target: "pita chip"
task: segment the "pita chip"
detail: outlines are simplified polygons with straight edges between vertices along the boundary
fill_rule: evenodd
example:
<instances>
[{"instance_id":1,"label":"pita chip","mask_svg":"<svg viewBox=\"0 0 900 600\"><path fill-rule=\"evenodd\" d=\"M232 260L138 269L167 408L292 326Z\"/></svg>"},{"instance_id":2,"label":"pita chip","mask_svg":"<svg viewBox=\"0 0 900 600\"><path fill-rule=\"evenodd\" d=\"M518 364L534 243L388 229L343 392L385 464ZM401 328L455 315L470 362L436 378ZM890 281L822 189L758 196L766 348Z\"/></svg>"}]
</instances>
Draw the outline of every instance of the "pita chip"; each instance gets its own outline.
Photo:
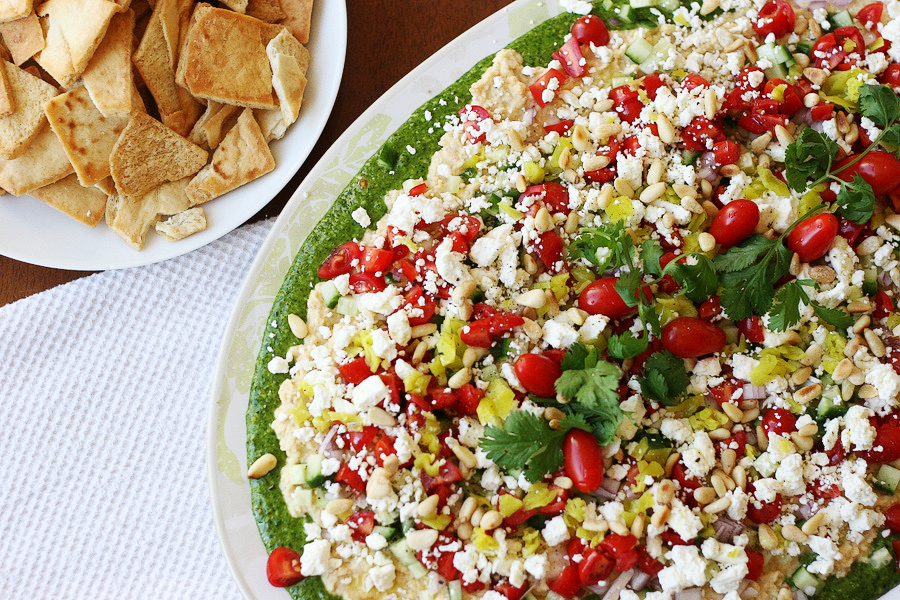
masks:
<instances>
[{"instance_id":1,"label":"pita chip","mask_svg":"<svg viewBox=\"0 0 900 600\"><path fill-rule=\"evenodd\" d=\"M73 173L74 170L58 138L46 124L44 128L31 142L23 153L14 159L0 159L0 185L14 195L20 195L28 193L33 190L53 183Z\"/></svg>"},{"instance_id":2,"label":"pita chip","mask_svg":"<svg viewBox=\"0 0 900 600\"><path fill-rule=\"evenodd\" d=\"M170 241L176 241L198 232L205 230L207 226L207 222L203 208L198 206L176 214L163 220L158 221L155 225L155 229L161 236Z\"/></svg>"},{"instance_id":3,"label":"pita chip","mask_svg":"<svg viewBox=\"0 0 900 600\"><path fill-rule=\"evenodd\" d=\"M75 82L87 66L95 50L102 40L112 17L120 9L117 4L108 0L48 0L36 9L45 35L46 47L35 57L39 65L62 86L68 88Z\"/></svg>"},{"instance_id":4,"label":"pita chip","mask_svg":"<svg viewBox=\"0 0 900 600\"><path fill-rule=\"evenodd\" d=\"M79 184L77 177L73 174L66 177L52 184L30 191L30 195L90 227L95 227L103 218L107 201L107 194L94 187L84 187Z\"/></svg>"},{"instance_id":5,"label":"pita chip","mask_svg":"<svg viewBox=\"0 0 900 600\"><path fill-rule=\"evenodd\" d=\"M26 149L29 143L40 131L45 122L43 104L57 94L56 88L37 77L10 63L1 61L2 68L11 93L12 105L15 109L11 114L0 115L0 157L11 159L21 155Z\"/></svg>"},{"instance_id":6,"label":"pita chip","mask_svg":"<svg viewBox=\"0 0 900 600\"><path fill-rule=\"evenodd\" d=\"M187 88L194 96L223 103L247 107L272 109L278 105L271 81L271 70L265 48L266 44L283 30L282 26L268 24L254 18L231 11L200 4L194 11L179 63L176 78L177 82ZM231 74L226 78L221 77L222 72Z\"/></svg>"},{"instance_id":7,"label":"pita chip","mask_svg":"<svg viewBox=\"0 0 900 600\"><path fill-rule=\"evenodd\" d=\"M309 40L310 25L313 5L313 0L281 0L281 7L286 16L280 23L287 27L300 43L306 44Z\"/></svg>"},{"instance_id":8,"label":"pita chip","mask_svg":"<svg viewBox=\"0 0 900 600\"><path fill-rule=\"evenodd\" d=\"M275 23L287 17L281 6L281 0L249 0L246 10L246 14L253 17L261 20L267 23Z\"/></svg>"},{"instance_id":9,"label":"pita chip","mask_svg":"<svg viewBox=\"0 0 900 600\"><path fill-rule=\"evenodd\" d=\"M304 57L301 61L308 66L308 52L286 29L268 43L266 49L273 75L272 84L278 98L281 111L286 125L293 124L297 119L302 102L307 80L305 76L306 66L301 69L296 56Z\"/></svg>"},{"instance_id":10,"label":"pita chip","mask_svg":"<svg viewBox=\"0 0 900 600\"><path fill-rule=\"evenodd\" d=\"M149 20L138 47L131 59L157 104L162 122L181 135L187 135L203 110L203 106L195 100L187 90L176 84L175 76L179 53L181 30L186 28L190 20L190 11L193 6L192 0L159 0Z\"/></svg>"},{"instance_id":11,"label":"pita chip","mask_svg":"<svg viewBox=\"0 0 900 600\"><path fill-rule=\"evenodd\" d=\"M83 74L83 81L92 101L102 115L107 117L127 115L131 112L132 102L133 76L131 66L132 42L134 23L134 15L131 9L113 16L105 37L98 47Z\"/></svg>"},{"instance_id":12,"label":"pita chip","mask_svg":"<svg viewBox=\"0 0 900 600\"><path fill-rule=\"evenodd\" d=\"M254 114L257 120L264 137L267 142L277 139L281 139L286 133L287 127L280 109L272 110L254 110Z\"/></svg>"},{"instance_id":13,"label":"pita chip","mask_svg":"<svg viewBox=\"0 0 900 600\"><path fill-rule=\"evenodd\" d=\"M33 0L0 0L0 22L5 22L17 20L27 16L33 11Z\"/></svg>"},{"instance_id":14,"label":"pita chip","mask_svg":"<svg viewBox=\"0 0 900 600\"><path fill-rule=\"evenodd\" d=\"M7 77L6 69L0 67L0 116L11 115L15 110L13 90Z\"/></svg>"},{"instance_id":15,"label":"pita chip","mask_svg":"<svg viewBox=\"0 0 900 600\"><path fill-rule=\"evenodd\" d=\"M207 152L145 113L135 112L114 146L110 159L110 169L119 194L127 196L140 196L168 181L175 181L195 173L206 164L208 156Z\"/></svg>"},{"instance_id":16,"label":"pita chip","mask_svg":"<svg viewBox=\"0 0 900 600\"><path fill-rule=\"evenodd\" d=\"M18 66L45 48L44 34L36 13L31 13L27 17L4 23L0 23L0 34L4 44L10 50L12 62Z\"/></svg>"},{"instance_id":17,"label":"pita chip","mask_svg":"<svg viewBox=\"0 0 900 600\"><path fill-rule=\"evenodd\" d=\"M218 146L224 136L236 122L242 109L238 106L223 104L210 100L205 113L197 122L188 138L193 142L199 145L214 149Z\"/></svg>"},{"instance_id":18,"label":"pita chip","mask_svg":"<svg viewBox=\"0 0 900 600\"><path fill-rule=\"evenodd\" d=\"M200 204L208 201L259 177L275 169L275 162L251 109L244 109L236 124L229 132L215 151L210 162L190 181L185 192L194 204Z\"/></svg>"},{"instance_id":19,"label":"pita chip","mask_svg":"<svg viewBox=\"0 0 900 600\"><path fill-rule=\"evenodd\" d=\"M162 215L172 215L180 213L191 207L190 201L185 194L185 188L191 177L187 177L180 180L165 183L141 196L110 196L106 212L106 222L113 231L136 249L140 250L143 246L146 234Z\"/></svg>"},{"instance_id":20,"label":"pita chip","mask_svg":"<svg viewBox=\"0 0 900 600\"><path fill-rule=\"evenodd\" d=\"M242 14L246 12L249 0L222 0L222 4L223 4L232 10Z\"/></svg>"},{"instance_id":21,"label":"pita chip","mask_svg":"<svg viewBox=\"0 0 900 600\"><path fill-rule=\"evenodd\" d=\"M113 148L130 119L126 116L104 117L93 103L86 87L80 86L56 97L45 104L44 110L51 127L58 137L64 148L82 185L92 186L110 175L110 156Z\"/></svg>"}]
</instances>

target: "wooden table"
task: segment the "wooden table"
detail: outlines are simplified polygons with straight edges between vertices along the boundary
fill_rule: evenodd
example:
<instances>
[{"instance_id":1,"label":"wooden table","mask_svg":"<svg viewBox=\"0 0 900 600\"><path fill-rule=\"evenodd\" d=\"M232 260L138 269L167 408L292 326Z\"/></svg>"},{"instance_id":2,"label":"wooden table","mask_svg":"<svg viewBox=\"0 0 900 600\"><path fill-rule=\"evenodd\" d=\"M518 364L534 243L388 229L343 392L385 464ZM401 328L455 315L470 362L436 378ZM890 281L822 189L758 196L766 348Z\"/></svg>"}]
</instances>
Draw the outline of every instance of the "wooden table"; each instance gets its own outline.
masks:
<instances>
[{"instance_id":1,"label":"wooden table","mask_svg":"<svg viewBox=\"0 0 900 600\"><path fill-rule=\"evenodd\" d=\"M311 168L338 137L368 106L413 68L464 31L512 1L510 0L441 0L437 2L379 2L372 0L347 0L348 24L348 48L342 82L333 111L318 142L309 157L284 190L251 219L259 220L278 214ZM55 269L31 265L0 256L0 306L90 274L86 272Z\"/></svg>"}]
</instances>

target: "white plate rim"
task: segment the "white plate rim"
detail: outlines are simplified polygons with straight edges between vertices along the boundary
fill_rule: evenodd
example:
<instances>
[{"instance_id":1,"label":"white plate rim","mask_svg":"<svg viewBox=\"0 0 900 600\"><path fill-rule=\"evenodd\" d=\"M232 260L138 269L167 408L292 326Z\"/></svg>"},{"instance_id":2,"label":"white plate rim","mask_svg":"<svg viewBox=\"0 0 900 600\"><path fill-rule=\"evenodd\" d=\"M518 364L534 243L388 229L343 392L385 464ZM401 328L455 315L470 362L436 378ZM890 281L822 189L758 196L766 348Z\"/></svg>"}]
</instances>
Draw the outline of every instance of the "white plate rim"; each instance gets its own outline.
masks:
<instances>
[{"instance_id":1,"label":"white plate rim","mask_svg":"<svg viewBox=\"0 0 900 600\"><path fill-rule=\"evenodd\" d=\"M312 57L304 104L298 121L289 128L284 138L272 142L270 147L276 159L276 168L266 175L204 205L209 225L207 229L177 242L169 242L149 231L144 248L140 252L134 249L102 223L93 230L28 195L0 197L0 255L29 264L58 269L96 271L144 266L185 254L216 240L249 220L286 186L312 151L330 116L340 88L347 48L347 23L346 0L314 3L308 48Z\"/></svg>"}]
</instances>

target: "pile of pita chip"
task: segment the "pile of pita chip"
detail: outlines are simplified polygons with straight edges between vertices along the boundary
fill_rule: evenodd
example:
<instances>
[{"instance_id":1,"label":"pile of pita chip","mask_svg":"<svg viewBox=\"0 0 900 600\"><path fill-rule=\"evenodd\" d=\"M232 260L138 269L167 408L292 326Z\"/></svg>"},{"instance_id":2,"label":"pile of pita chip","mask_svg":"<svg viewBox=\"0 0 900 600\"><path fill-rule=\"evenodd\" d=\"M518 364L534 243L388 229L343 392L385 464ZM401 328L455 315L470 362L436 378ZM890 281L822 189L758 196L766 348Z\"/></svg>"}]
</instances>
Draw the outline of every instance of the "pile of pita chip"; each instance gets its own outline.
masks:
<instances>
[{"instance_id":1,"label":"pile of pita chip","mask_svg":"<svg viewBox=\"0 0 900 600\"><path fill-rule=\"evenodd\" d=\"M283 136L300 115L310 57L306 47L313 0L222 0L217 5L185 0L0 0L0 188L14 195L28 195L51 206L92 228L102 221L131 246L141 250L150 230L172 242L207 228L203 204L273 170L276 165L268 143Z\"/></svg>"}]
</instances>

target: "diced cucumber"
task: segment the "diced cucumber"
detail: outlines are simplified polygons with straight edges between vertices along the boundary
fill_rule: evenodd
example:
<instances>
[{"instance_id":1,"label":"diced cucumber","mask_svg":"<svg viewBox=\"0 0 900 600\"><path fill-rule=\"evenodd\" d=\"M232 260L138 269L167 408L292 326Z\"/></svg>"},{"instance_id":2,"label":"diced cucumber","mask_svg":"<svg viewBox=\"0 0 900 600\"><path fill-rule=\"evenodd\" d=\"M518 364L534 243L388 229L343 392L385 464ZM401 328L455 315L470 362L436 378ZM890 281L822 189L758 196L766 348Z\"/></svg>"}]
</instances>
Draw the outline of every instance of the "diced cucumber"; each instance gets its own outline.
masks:
<instances>
[{"instance_id":1,"label":"diced cucumber","mask_svg":"<svg viewBox=\"0 0 900 600\"><path fill-rule=\"evenodd\" d=\"M449 600L462 600L463 596L462 586L461 581L457 580L452 581L448 583Z\"/></svg>"},{"instance_id":2,"label":"diced cucumber","mask_svg":"<svg viewBox=\"0 0 900 600\"><path fill-rule=\"evenodd\" d=\"M410 548L404 538L396 542L389 547L391 551L403 565L412 568L412 566L417 565L421 566L415 555L415 551Z\"/></svg>"},{"instance_id":3,"label":"diced cucumber","mask_svg":"<svg viewBox=\"0 0 900 600\"><path fill-rule=\"evenodd\" d=\"M642 72L646 74L650 74L660 70L660 66L668 59L669 51L675 47L667 40L661 40L654 45L653 50L649 57L640 63L639 67Z\"/></svg>"},{"instance_id":4,"label":"diced cucumber","mask_svg":"<svg viewBox=\"0 0 900 600\"><path fill-rule=\"evenodd\" d=\"M874 483L878 487L893 494L897 489L900 484L900 470L888 464L882 464L877 472Z\"/></svg>"},{"instance_id":5,"label":"diced cucumber","mask_svg":"<svg viewBox=\"0 0 900 600\"><path fill-rule=\"evenodd\" d=\"M395 536L398 530L394 527L386 526L376 526L373 531L383 536L387 540L389 540Z\"/></svg>"},{"instance_id":6,"label":"diced cucumber","mask_svg":"<svg viewBox=\"0 0 900 600\"><path fill-rule=\"evenodd\" d=\"M773 67L768 68L763 70L765 74L768 79L783 79L788 77L788 69L782 64L774 64Z\"/></svg>"},{"instance_id":7,"label":"diced cucumber","mask_svg":"<svg viewBox=\"0 0 900 600\"><path fill-rule=\"evenodd\" d=\"M663 11L671 13L675 11L681 4L679 0L659 0L657 7Z\"/></svg>"},{"instance_id":8,"label":"diced cucumber","mask_svg":"<svg viewBox=\"0 0 900 600\"><path fill-rule=\"evenodd\" d=\"M306 462L306 484L311 488L315 488L321 486L325 482L325 478L322 474L322 465L324 458L320 455L311 455Z\"/></svg>"},{"instance_id":9,"label":"diced cucumber","mask_svg":"<svg viewBox=\"0 0 900 600\"><path fill-rule=\"evenodd\" d=\"M617 12L620 18L623 22L623 24L632 21L634 18L634 11L631 6L626 4L620 7Z\"/></svg>"},{"instance_id":10,"label":"diced cucumber","mask_svg":"<svg viewBox=\"0 0 900 600\"><path fill-rule=\"evenodd\" d=\"M325 305L330 309L334 309L336 306L341 296L336 287L333 281L329 280L323 283L320 287L320 293L323 298Z\"/></svg>"},{"instance_id":11,"label":"diced cucumber","mask_svg":"<svg viewBox=\"0 0 900 600\"><path fill-rule=\"evenodd\" d=\"M306 488L298 488L294 490L293 495L295 501L300 508L307 509L311 508L315 505L316 496L313 490Z\"/></svg>"},{"instance_id":12,"label":"diced cucumber","mask_svg":"<svg viewBox=\"0 0 900 600\"><path fill-rule=\"evenodd\" d=\"M835 386L830 386L825 392L819 402L816 415L818 421L822 421L839 417L844 415L847 411L848 407L842 403L839 389ZM837 394L833 393L837 389Z\"/></svg>"},{"instance_id":13,"label":"diced cucumber","mask_svg":"<svg viewBox=\"0 0 900 600\"><path fill-rule=\"evenodd\" d=\"M829 20L835 28L846 27L854 26L854 19L846 9L829 16Z\"/></svg>"},{"instance_id":14,"label":"diced cucumber","mask_svg":"<svg viewBox=\"0 0 900 600\"><path fill-rule=\"evenodd\" d=\"M760 59L766 59L775 65L780 64L789 67L796 63L790 51L786 46L774 44L765 44L757 48L757 54Z\"/></svg>"},{"instance_id":15,"label":"diced cucumber","mask_svg":"<svg viewBox=\"0 0 900 600\"><path fill-rule=\"evenodd\" d=\"M428 573L427 569L420 563L417 561L412 564L406 565L410 573L414 578L419 579L426 576Z\"/></svg>"},{"instance_id":16,"label":"diced cucumber","mask_svg":"<svg viewBox=\"0 0 900 600\"><path fill-rule=\"evenodd\" d=\"M799 567L793 574L790 579L791 584L794 588L802 591L808 595L812 595L822 586L824 582L813 574L809 573L805 567Z\"/></svg>"},{"instance_id":17,"label":"diced cucumber","mask_svg":"<svg viewBox=\"0 0 900 600\"><path fill-rule=\"evenodd\" d=\"M697 160L701 154L701 152L697 151L684 150L682 153L682 165L693 165Z\"/></svg>"},{"instance_id":18,"label":"diced cucumber","mask_svg":"<svg viewBox=\"0 0 900 600\"><path fill-rule=\"evenodd\" d=\"M390 170L395 169L399 156L397 151L389 145L386 142L381 148L377 156L377 162L382 166Z\"/></svg>"},{"instance_id":19,"label":"diced cucumber","mask_svg":"<svg viewBox=\"0 0 900 600\"><path fill-rule=\"evenodd\" d=\"M873 296L878 292L877 276L878 277L877 269L873 268L867 268L864 273L863 291L866 295Z\"/></svg>"},{"instance_id":20,"label":"diced cucumber","mask_svg":"<svg viewBox=\"0 0 900 600\"><path fill-rule=\"evenodd\" d=\"M602 8L608 11L612 9L614 5L613 1L611 0L604 0L601 4Z\"/></svg>"},{"instance_id":21,"label":"diced cucumber","mask_svg":"<svg viewBox=\"0 0 900 600\"><path fill-rule=\"evenodd\" d=\"M879 570L885 567L894 561L890 550L886 547L882 547L872 553L869 558L869 563L874 569Z\"/></svg>"},{"instance_id":22,"label":"diced cucumber","mask_svg":"<svg viewBox=\"0 0 900 600\"><path fill-rule=\"evenodd\" d=\"M335 307L335 311L340 314L351 316L358 314L358 309L356 301L354 298L347 296L341 296L339 299Z\"/></svg>"},{"instance_id":23,"label":"diced cucumber","mask_svg":"<svg viewBox=\"0 0 900 600\"><path fill-rule=\"evenodd\" d=\"M657 6L657 0L629 0L630 6L635 9L642 8L646 8L653 7Z\"/></svg>"},{"instance_id":24,"label":"diced cucumber","mask_svg":"<svg viewBox=\"0 0 900 600\"><path fill-rule=\"evenodd\" d=\"M624 75L618 75L611 78L610 86L614 88L619 86L626 85L634 79L630 76Z\"/></svg>"},{"instance_id":25,"label":"diced cucumber","mask_svg":"<svg viewBox=\"0 0 900 600\"><path fill-rule=\"evenodd\" d=\"M640 64L646 61L654 53L654 47L643 38L637 38L628 47L625 52L625 55L629 57L635 63Z\"/></svg>"},{"instance_id":26,"label":"diced cucumber","mask_svg":"<svg viewBox=\"0 0 900 600\"><path fill-rule=\"evenodd\" d=\"M288 480L291 485L305 485L307 481L307 466L303 463L292 465L285 467Z\"/></svg>"},{"instance_id":27,"label":"diced cucumber","mask_svg":"<svg viewBox=\"0 0 900 600\"><path fill-rule=\"evenodd\" d=\"M810 54L812 47L812 43L807 41L802 41L797 43L795 49L795 53L800 53L808 55Z\"/></svg>"}]
</instances>

